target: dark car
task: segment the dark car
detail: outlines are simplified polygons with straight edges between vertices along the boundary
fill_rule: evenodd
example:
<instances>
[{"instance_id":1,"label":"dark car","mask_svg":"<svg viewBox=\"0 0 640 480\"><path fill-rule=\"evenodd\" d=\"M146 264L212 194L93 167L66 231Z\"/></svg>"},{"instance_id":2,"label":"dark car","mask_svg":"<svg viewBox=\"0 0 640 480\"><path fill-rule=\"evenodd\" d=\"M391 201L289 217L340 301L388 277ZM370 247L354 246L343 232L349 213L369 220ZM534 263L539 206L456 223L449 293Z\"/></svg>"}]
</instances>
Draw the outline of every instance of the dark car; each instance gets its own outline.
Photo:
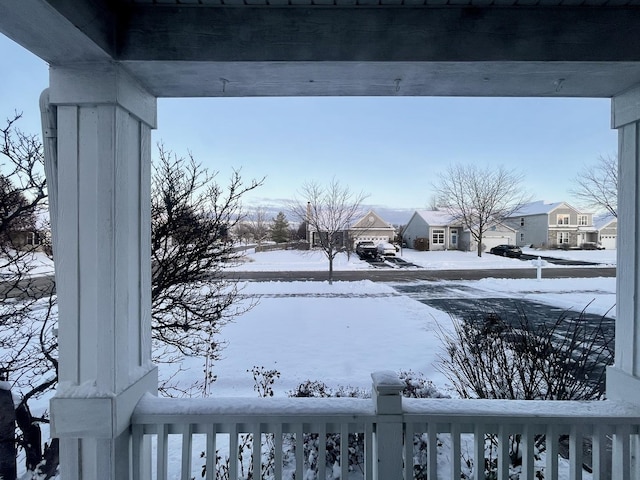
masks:
<instances>
[{"instance_id":1,"label":"dark car","mask_svg":"<svg viewBox=\"0 0 640 480\"><path fill-rule=\"evenodd\" d=\"M376 258L378 253L377 248L373 241L362 241L357 244L356 248L356 252L361 259L370 258Z\"/></svg>"},{"instance_id":2,"label":"dark car","mask_svg":"<svg viewBox=\"0 0 640 480\"><path fill-rule=\"evenodd\" d=\"M522 254L521 248L517 246L513 245L498 245L490 249L491 254L499 255L507 257L519 258Z\"/></svg>"}]
</instances>

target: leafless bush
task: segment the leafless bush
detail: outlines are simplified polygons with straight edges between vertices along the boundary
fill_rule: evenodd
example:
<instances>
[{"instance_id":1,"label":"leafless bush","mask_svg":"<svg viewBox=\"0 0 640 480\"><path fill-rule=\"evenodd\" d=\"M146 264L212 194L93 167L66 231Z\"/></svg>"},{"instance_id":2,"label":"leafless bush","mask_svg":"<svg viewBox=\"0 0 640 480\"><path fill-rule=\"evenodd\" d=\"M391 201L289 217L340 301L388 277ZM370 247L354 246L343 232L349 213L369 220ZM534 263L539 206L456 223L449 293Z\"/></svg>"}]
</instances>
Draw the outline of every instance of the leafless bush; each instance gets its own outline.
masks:
<instances>
[{"instance_id":1,"label":"leafless bush","mask_svg":"<svg viewBox=\"0 0 640 480\"><path fill-rule=\"evenodd\" d=\"M439 362L439 369L451 382L457 393L464 398L568 400L584 400L603 399L606 367L613 362L613 335L608 335L604 327L605 315L594 325L585 319L585 310L575 315L566 311L550 322L533 324L524 310L520 310L515 318L507 318L506 314L474 312L461 320L453 319L453 332L440 331L444 347Z\"/></svg>"},{"instance_id":2,"label":"leafless bush","mask_svg":"<svg viewBox=\"0 0 640 480\"><path fill-rule=\"evenodd\" d=\"M576 313L565 311L554 320L534 324L521 308L516 316L492 312L471 312L462 319L453 318L453 332L440 331L444 346L438 368L449 380L458 394L463 398L540 400L597 400L605 398L605 368L613 362L613 335L605 329L606 316L602 316L595 324L586 318L585 310ZM486 435L485 440L485 473L489 479L495 473L497 466L497 439L495 435ZM509 439L509 453L511 466L520 465L520 435L512 435ZM536 454L545 451L545 435L538 435L535 439Z\"/></svg>"}]
</instances>

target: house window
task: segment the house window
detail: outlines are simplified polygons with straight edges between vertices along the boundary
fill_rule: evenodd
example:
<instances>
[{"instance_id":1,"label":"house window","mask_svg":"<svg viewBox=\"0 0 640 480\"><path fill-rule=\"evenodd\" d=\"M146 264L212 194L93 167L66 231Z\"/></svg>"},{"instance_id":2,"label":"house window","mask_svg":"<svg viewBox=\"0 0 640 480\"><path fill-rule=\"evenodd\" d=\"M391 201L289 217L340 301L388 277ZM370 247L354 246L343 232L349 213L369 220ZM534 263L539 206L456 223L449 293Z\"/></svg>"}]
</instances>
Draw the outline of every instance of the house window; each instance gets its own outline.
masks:
<instances>
[{"instance_id":1,"label":"house window","mask_svg":"<svg viewBox=\"0 0 640 480\"><path fill-rule=\"evenodd\" d=\"M570 216L567 214L558 214L557 217L557 224L560 225L569 225Z\"/></svg>"},{"instance_id":2,"label":"house window","mask_svg":"<svg viewBox=\"0 0 640 480\"><path fill-rule=\"evenodd\" d=\"M26 237L26 241L27 245L33 246L41 244L40 243L39 233L30 232L28 232Z\"/></svg>"},{"instance_id":3,"label":"house window","mask_svg":"<svg viewBox=\"0 0 640 480\"><path fill-rule=\"evenodd\" d=\"M588 224L588 216L586 215L579 215L578 218L578 225L581 226L587 226Z\"/></svg>"},{"instance_id":4,"label":"house window","mask_svg":"<svg viewBox=\"0 0 640 480\"><path fill-rule=\"evenodd\" d=\"M525 240L525 235L524 233L520 233L520 242L524 242Z\"/></svg>"},{"instance_id":5,"label":"house window","mask_svg":"<svg viewBox=\"0 0 640 480\"><path fill-rule=\"evenodd\" d=\"M434 229L432 232L432 244L434 245L441 244L439 245L444 245L445 241L445 231L441 229Z\"/></svg>"},{"instance_id":6,"label":"house window","mask_svg":"<svg viewBox=\"0 0 640 480\"><path fill-rule=\"evenodd\" d=\"M520 226L524 226L525 225L525 221L524 217L521 217L520 220Z\"/></svg>"},{"instance_id":7,"label":"house window","mask_svg":"<svg viewBox=\"0 0 640 480\"><path fill-rule=\"evenodd\" d=\"M569 232L558 232L557 236L558 244L565 244L569 243Z\"/></svg>"}]
</instances>

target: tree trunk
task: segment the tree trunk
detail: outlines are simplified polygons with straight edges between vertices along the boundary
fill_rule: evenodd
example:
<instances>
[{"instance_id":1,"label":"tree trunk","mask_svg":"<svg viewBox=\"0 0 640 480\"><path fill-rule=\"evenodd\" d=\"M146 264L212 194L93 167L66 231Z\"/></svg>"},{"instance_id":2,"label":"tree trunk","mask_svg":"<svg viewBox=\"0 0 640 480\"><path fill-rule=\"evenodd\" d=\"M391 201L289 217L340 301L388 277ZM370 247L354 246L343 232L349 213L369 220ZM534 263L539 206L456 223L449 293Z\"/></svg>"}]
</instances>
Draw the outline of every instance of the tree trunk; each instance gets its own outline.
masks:
<instances>
[{"instance_id":1,"label":"tree trunk","mask_svg":"<svg viewBox=\"0 0 640 480\"><path fill-rule=\"evenodd\" d=\"M329 285L332 285L333 281L333 255L329 256Z\"/></svg>"},{"instance_id":2,"label":"tree trunk","mask_svg":"<svg viewBox=\"0 0 640 480\"><path fill-rule=\"evenodd\" d=\"M25 451L26 459L26 467L28 471L35 471L42 459L42 443L41 430L39 424L34 420L27 403L23 401L18 406L15 411L17 424L22 432L22 439L21 444Z\"/></svg>"},{"instance_id":3,"label":"tree trunk","mask_svg":"<svg viewBox=\"0 0 640 480\"><path fill-rule=\"evenodd\" d=\"M5 479L15 479L17 476L15 424L15 408L10 390L0 386L0 478Z\"/></svg>"},{"instance_id":4,"label":"tree trunk","mask_svg":"<svg viewBox=\"0 0 640 480\"><path fill-rule=\"evenodd\" d=\"M478 243L477 250L478 257L481 257L482 255L482 235L479 235L478 239Z\"/></svg>"}]
</instances>

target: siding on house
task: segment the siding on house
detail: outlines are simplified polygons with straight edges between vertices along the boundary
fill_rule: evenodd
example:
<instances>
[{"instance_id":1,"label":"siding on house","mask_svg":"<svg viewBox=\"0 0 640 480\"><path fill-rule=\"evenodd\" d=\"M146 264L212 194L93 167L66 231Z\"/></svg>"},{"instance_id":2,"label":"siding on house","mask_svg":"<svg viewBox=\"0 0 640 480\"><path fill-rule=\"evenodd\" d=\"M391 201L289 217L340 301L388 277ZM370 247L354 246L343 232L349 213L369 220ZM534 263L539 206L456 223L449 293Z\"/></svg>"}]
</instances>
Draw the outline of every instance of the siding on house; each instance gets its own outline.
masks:
<instances>
[{"instance_id":1,"label":"siding on house","mask_svg":"<svg viewBox=\"0 0 640 480\"><path fill-rule=\"evenodd\" d=\"M349 236L354 245L363 240L370 240L377 244L387 242L392 243L395 239L395 228L372 210L371 210L353 224L349 231Z\"/></svg>"},{"instance_id":2,"label":"siding on house","mask_svg":"<svg viewBox=\"0 0 640 480\"><path fill-rule=\"evenodd\" d=\"M611 250L617 249L617 218L609 214L595 218L594 223L598 233L598 242L603 248Z\"/></svg>"},{"instance_id":3,"label":"siding on house","mask_svg":"<svg viewBox=\"0 0 640 480\"><path fill-rule=\"evenodd\" d=\"M470 231L457 222L447 212L425 210L415 212L404 230L403 239L409 248L414 248L417 239L428 239L428 250L433 251L454 249L468 251L477 251L477 243L473 238ZM492 247L499 244L515 244L516 238L516 231L507 225L494 224L488 227L483 236L483 243L487 251Z\"/></svg>"},{"instance_id":4,"label":"siding on house","mask_svg":"<svg viewBox=\"0 0 640 480\"><path fill-rule=\"evenodd\" d=\"M584 242L597 242L597 234L593 224L593 217L592 213L580 211L565 202L548 203L537 201L524 206L506 219L506 223L518 231L516 244L520 246L531 245L539 247L553 247L566 245L572 247L580 247Z\"/></svg>"},{"instance_id":5,"label":"siding on house","mask_svg":"<svg viewBox=\"0 0 640 480\"><path fill-rule=\"evenodd\" d=\"M446 213L441 211L424 210L414 212L405 229L403 235L403 239L409 248L414 248L416 240L421 239L428 239L428 250L438 250L455 249L459 248L462 229L460 225L450 225L453 220L451 216Z\"/></svg>"},{"instance_id":6,"label":"siding on house","mask_svg":"<svg viewBox=\"0 0 640 480\"><path fill-rule=\"evenodd\" d=\"M548 241L548 214L535 214L526 216L519 216L515 218L507 218L506 223L517 231L516 240L515 244L519 246L532 245L546 245Z\"/></svg>"}]
</instances>

